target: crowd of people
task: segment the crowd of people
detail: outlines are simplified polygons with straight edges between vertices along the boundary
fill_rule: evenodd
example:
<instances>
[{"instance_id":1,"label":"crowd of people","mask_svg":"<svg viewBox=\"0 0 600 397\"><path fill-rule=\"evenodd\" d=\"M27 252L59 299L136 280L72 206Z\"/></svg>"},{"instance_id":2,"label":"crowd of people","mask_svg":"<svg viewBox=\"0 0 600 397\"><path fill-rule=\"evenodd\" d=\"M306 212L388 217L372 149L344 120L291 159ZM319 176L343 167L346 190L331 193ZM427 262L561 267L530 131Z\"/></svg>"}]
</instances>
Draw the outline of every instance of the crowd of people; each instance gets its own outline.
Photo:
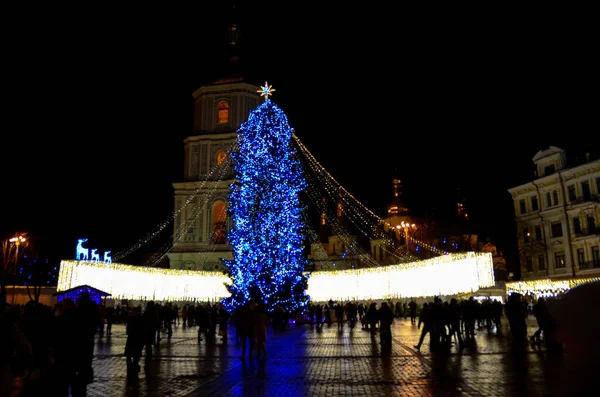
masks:
<instances>
[{"instance_id":1,"label":"crowd of people","mask_svg":"<svg viewBox=\"0 0 600 397\"><path fill-rule=\"evenodd\" d=\"M381 345L391 344L391 325L395 318L410 318L411 324L415 324L421 332L418 344L414 346L419 351L427 335L429 335L432 349L445 346L449 347L455 339L458 347L462 349L465 345L465 341L474 337L476 328L490 330L495 326L499 331L504 311L504 306L500 301L487 299L481 302L472 298L458 301L455 297L448 301L442 301L440 297L435 297L432 302L423 302L419 305L414 299L407 302L396 301L382 302L378 306L377 302L329 302L321 304L309 304L306 313L310 323L318 325L337 323L338 328L342 328L346 322L352 327L359 322L363 329L369 330L372 335L379 334Z\"/></svg>"},{"instance_id":2,"label":"crowd of people","mask_svg":"<svg viewBox=\"0 0 600 397\"><path fill-rule=\"evenodd\" d=\"M255 358L267 360L267 328L271 325L273 334L283 331L289 325L291 314L279 306L269 314L260 300L252 300L229 313L220 302L188 303L179 306L175 303L150 301L130 306L97 304L84 292L76 301L66 298L51 307L31 301L24 305L8 305L5 299L0 300L0 360L1 370L0 397L49 395L62 396L84 396L87 385L95 379L92 365L95 337L111 337L113 324L125 324L127 337L123 353L126 359L128 376L135 377L142 369L142 357L144 368L155 358L155 349L162 339L173 335L173 327L197 327L198 343L227 344L231 338L241 349L240 360ZM359 326L373 336L379 335L382 352L389 352L392 344L392 324L400 318L409 319L420 332L419 342L413 347L419 352L428 335L432 352L445 350L455 346L460 352L469 341L475 340L476 331L485 330L502 333L501 323L506 320L515 349L523 348L528 342L539 345L544 342L549 350L562 353L563 346L571 347L571 351L579 352L578 363L587 357L582 347L597 353L597 343L583 338L587 334L567 320L573 314L573 322L587 324L591 316L597 320L590 326L592 333L598 332L597 316L592 314L588 299L582 303L572 303L565 309L567 299L549 301L540 297L529 310L527 301L518 294L511 294L506 303L495 300L455 299L445 301L438 297L418 305L416 301L340 302L310 303L295 321L301 321L314 327L332 326L335 322L341 331L346 326ZM526 317L532 314L537 321L537 330L528 330ZM591 299L592 305L598 302L599 294ZM236 334L229 338L229 328ZM587 308L585 313L581 311L581 306Z\"/></svg>"},{"instance_id":3,"label":"crowd of people","mask_svg":"<svg viewBox=\"0 0 600 397\"><path fill-rule=\"evenodd\" d=\"M0 396L43 396L47 395L60 396L84 396L87 385L93 381L94 376L92 364L95 339L98 329L100 315L98 306L87 294L83 294L75 301L67 299L52 307L31 301L24 305L7 305L5 299L0 300L0 363L1 369Z\"/></svg>"}]
</instances>

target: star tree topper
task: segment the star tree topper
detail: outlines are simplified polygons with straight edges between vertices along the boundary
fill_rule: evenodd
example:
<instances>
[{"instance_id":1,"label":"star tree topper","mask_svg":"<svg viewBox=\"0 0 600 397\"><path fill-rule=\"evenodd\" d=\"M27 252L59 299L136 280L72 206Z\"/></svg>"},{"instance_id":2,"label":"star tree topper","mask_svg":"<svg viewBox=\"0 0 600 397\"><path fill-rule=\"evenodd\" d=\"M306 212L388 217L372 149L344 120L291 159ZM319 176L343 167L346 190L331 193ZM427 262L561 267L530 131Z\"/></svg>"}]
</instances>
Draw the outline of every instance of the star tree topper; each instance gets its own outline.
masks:
<instances>
[{"instance_id":1,"label":"star tree topper","mask_svg":"<svg viewBox=\"0 0 600 397\"><path fill-rule=\"evenodd\" d=\"M265 81L265 85L261 87L261 90L258 90L256 91L261 93L262 94L260 95L265 97L265 102L269 100L269 95L272 95L272 92L276 91L276 90L272 88L272 85L268 85L267 81Z\"/></svg>"}]
</instances>

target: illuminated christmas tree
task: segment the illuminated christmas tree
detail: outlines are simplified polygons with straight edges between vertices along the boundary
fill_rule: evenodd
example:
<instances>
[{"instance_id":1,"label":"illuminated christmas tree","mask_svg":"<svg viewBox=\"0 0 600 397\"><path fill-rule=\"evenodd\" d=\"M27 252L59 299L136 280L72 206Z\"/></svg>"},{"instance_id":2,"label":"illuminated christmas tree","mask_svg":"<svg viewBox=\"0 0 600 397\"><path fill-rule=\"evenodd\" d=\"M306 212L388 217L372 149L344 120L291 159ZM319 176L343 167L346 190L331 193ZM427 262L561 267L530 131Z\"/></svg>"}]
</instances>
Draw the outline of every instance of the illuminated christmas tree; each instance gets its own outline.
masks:
<instances>
[{"instance_id":1,"label":"illuminated christmas tree","mask_svg":"<svg viewBox=\"0 0 600 397\"><path fill-rule=\"evenodd\" d=\"M259 91L266 101L250 113L248 120L238 128L238 149L231 154L237 181L230 185L229 209L232 225L227 237L233 249L233 260L224 260L231 282L227 287L231 295L222 301L230 311L253 299L263 302L270 312L278 305L289 311L304 307L310 299L306 294L308 276L303 273L308 261L303 250L304 231L303 210L300 195L306 186L300 162L292 145L292 129L284 112L268 98L273 90L265 81L265 86Z\"/></svg>"}]
</instances>

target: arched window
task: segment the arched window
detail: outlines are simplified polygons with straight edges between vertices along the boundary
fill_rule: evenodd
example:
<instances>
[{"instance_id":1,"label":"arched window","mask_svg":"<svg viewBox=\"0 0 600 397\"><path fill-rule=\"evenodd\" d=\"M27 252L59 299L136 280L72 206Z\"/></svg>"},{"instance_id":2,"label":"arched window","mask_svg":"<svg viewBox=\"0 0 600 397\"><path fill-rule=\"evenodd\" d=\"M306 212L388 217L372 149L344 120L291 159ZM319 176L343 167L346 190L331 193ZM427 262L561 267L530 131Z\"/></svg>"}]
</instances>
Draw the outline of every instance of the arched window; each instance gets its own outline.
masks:
<instances>
[{"instance_id":1,"label":"arched window","mask_svg":"<svg viewBox=\"0 0 600 397\"><path fill-rule=\"evenodd\" d=\"M216 159L217 165L220 165L224 163L227 157L227 153L223 151L219 151L216 156Z\"/></svg>"},{"instance_id":2,"label":"arched window","mask_svg":"<svg viewBox=\"0 0 600 397\"><path fill-rule=\"evenodd\" d=\"M229 122L229 105L226 101L223 101L219 102L218 107L217 122L220 124L225 124Z\"/></svg>"},{"instance_id":3,"label":"arched window","mask_svg":"<svg viewBox=\"0 0 600 397\"><path fill-rule=\"evenodd\" d=\"M222 201L217 201L213 206L213 212L212 216L213 222L213 232L212 239L214 244L226 244L226 226L227 212L226 203Z\"/></svg>"}]
</instances>

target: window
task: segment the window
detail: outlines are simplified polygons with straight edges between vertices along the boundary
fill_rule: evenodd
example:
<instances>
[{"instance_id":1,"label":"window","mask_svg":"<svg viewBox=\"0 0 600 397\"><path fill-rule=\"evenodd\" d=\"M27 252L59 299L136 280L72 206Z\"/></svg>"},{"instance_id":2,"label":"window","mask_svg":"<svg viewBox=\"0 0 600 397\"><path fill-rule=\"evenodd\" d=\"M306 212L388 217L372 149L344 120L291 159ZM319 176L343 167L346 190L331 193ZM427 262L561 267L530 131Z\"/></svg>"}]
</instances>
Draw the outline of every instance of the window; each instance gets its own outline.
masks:
<instances>
[{"instance_id":1,"label":"window","mask_svg":"<svg viewBox=\"0 0 600 397\"><path fill-rule=\"evenodd\" d=\"M546 195L546 207L551 207L552 205L551 197L551 193L549 192L547 192Z\"/></svg>"},{"instance_id":2,"label":"window","mask_svg":"<svg viewBox=\"0 0 600 397\"><path fill-rule=\"evenodd\" d=\"M226 244L227 240L226 238L227 216L227 206L225 202L221 201L217 201L213 206L212 216L213 224L212 237L211 239L213 244Z\"/></svg>"},{"instance_id":3,"label":"window","mask_svg":"<svg viewBox=\"0 0 600 397\"><path fill-rule=\"evenodd\" d=\"M523 239L524 243L529 243L530 241L530 235L528 227L524 227L523 230Z\"/></svg>"},{"instance_id":4,"label":"window","mask_svg":"<svg viewBox=\"0 0 600 397\"><path fill-rule=\"evenodd\" d=\"M558 193L555 189L555 191L553 191L553 205L558 205L559 203Z\"/></svg>"},{"instance_id":5,"label":"window","mask_svg":"<svg viewBox=\"0 0 600 397\"><path fill-rule=\"evenodd\" d=\"M564 251L562 252L556 252L555 255L555 268L565 268L566 266L565 256Z\"/></svg>"},{"instance_id":6,"label":"window","mask_svg":"<svg viewBox=\"0 0 600 397\"><path fill-rule=\"evenodd\" d=\"M568 197L569 201L574 201L577 199L575 186L573 185L572 185L567 188L568 192Z\"/></svg>"},{"instance_id":7,"label":"window","mask_svg":"<svg viewBox=\"0 0 600 397\"><path fill-rule=\"evenodd\" d=\"M585 261L584 248L578 248L577 251L577 263L580 268L584 267L585 265Z\"/></svg>"},{"instance_id":8,"label":"window","mask_svg":"<svg viewBox=\"0 0 600 397\"><path fill-rule=\"evenodd\" d=\"M229 122L229 104L224 101L220 101L218 105L217 118L217 122L220 124L225 124Z\"/></svg>"},{"instance_id":9,"label":"window","mask_svg":"<svg viewBox=\"0 0 600 397\"><path fill-rule=\"evenodd\" d=\"M580 218L578 217L574 217L573 220L573 230L575 234L578 234L582 233L581 226Z\"/></svg>"},{"instance_id":10,"label":"window","mask_svg":"<svg viewBox=\"0 0 600 397\"><path fill-rule=\"evenodd\" d=\"M521 199L519 202L520 213L523 214L527 212L526 209L526 203L524 199Z\"/></svg>"},{"instance_id":11,"label":"window","mask_svg":"<svg viewBox=\"0 0 600 397\"><path fill-rule=\"evenodd\" d=\"M563 236L562 225L560 221L556 222L552 222L551 224L552 236L554 238L561 237Z\"/></svg>"},{"instance_id":12,"label":"window","mask_svg":"<svg viewBox=\"0 0 600 397\"><path fill-rule=\"evenodd\" d=\"M542 234L541 227L540 225L536 225L535 228L535 235L536 241L541 241L542 239Z\"/></svg>"},{"instance_id":13,"label":"window","mask_svg":"<svg viewBox=\"0 0 600 397\"><path fill-rule=\"evenodd\" d=\"M600 195L600 177L597 177L596 180L596 193Z\"/></svg>"},{"instance_id":14,"label":"window","mask_svg":"<svg viewBox=\"0 0 600 397\"><path fill-rule=\"evenodd\" d=\"M538 270L546 270L545 259L544 255L539 255L538 258Z\"/></svg>"},{"instance_id":15,"label":"window","mask_svg":"<svg viewBox=\"0 0 600 397\"><path fill-rule=\"evenodd\" d=\"M532 211L538 211L538 201L537 196L532 196L531 199L531 203Z\"/></svg>"},{"instance_id":16,"label":"window","mask_svg":"<svg viewBox=\"0 0 600 397\"><path fill-rule=\"evenodd\" d=\"M532 257L528 256L526 258L526 271L528 272L532 272L533 270L533 262Z\"/></svg>"},{"instance_id":17,"label":"window","mask_svg":"<svg viewBox=\"0 0 600 397\"><path fill-rule=\"evenodd\" d=\"M586 181L581 183L582 197L584 201L590 201L591 197L591 194L589 182Z\"/></svg>"},{"instance_id":18,"label":"window","mask_svg":"<svg viewBox=\"0 0 600 397\"><path fill-rule=\"evenodd\" d=\"M600 267L600 246L594 246L591 248L592 258L592 265L595 267Z\"/></svg>"},{"instance_id":19,"label":"window","mask_svg":"<svg viewBox=\"0 0 600 397\"><path fill-rule=\"evenodd\" d=\"M595 219L593 214L588 214L587 217L587 222L588 230L589 234L595 234L596 232L596 228Z\"/></svg>"},{"instance_id":20,"label":"window","mask_svg":"<svg viewBox=\"0 0 600 397\"><path fill-rule=\"evenodd\" d=\"M549 175L555 172L555 166L556 165L552 164L544 167L544 175Z\"/></svg>"},{"instance_id":21,"label":"window","mask_svg":"<svg viewBox=\"0 0 600 397\"><path fill-rule=\"evenodd\" d=\"M224 163L227 157L227 153L223 151L219 151L216 156L216 159L217 165L220 165Z\"/></svg>"}]
</instances>

